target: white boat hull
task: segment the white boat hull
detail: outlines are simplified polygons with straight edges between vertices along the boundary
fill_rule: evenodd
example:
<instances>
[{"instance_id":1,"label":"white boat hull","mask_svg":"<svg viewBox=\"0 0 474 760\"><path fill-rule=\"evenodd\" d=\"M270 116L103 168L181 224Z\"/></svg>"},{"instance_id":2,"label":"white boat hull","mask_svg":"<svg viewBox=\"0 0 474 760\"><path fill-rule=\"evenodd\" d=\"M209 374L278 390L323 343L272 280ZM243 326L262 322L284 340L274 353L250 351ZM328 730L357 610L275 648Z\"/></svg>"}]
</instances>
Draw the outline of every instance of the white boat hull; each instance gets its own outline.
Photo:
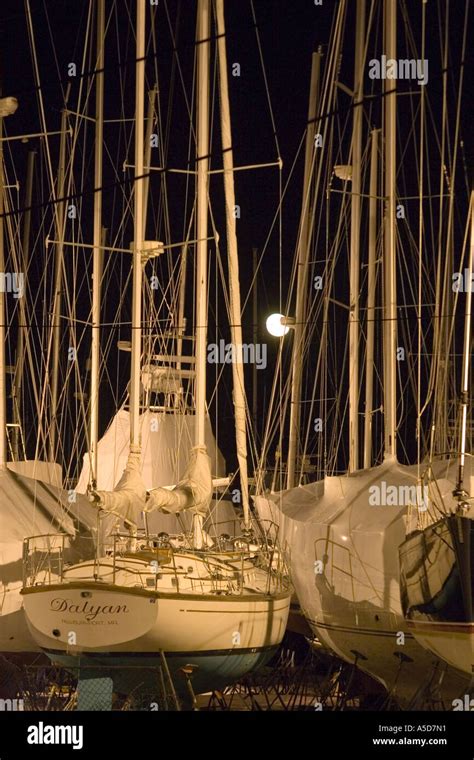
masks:
<instances>
[{"instance_id":1,"label":"white boat hull","mask_svg":"<svg viewBox=\"0 0 474 760\"><path fill-rule=\"evenodd\" d=\"M286 629L291 597L289 583L282 589L273 571L264 570L249 557L235 553L197 556L191 552L175 553L165 550L160 553L130 554L104 558L97 563L89 561L65 568L61 578L41 569L23 590L24 608L30 632L38 646L55 662L80 671L81 678L107 674L112 677L117 691L129 691L134 685L147 680L147 668L152 681L156 681L156 667L164 653L173 675L186 665L193 665L192 683L196 693L222 687L268 660L281 642ZM159 557L159 573L152 570L154 558ZM187 688L182 674L181 685Z\"/></svg>"},{"instance_id":2,"label":"white boat hull","mask_svg":"<svg viewBox=\"0 0 474 760\"><path fill-rule=\"evenodd\" d=\"M278 645L284 635L289 609L289 595L255 600L253 596L229 597L205 597L194 594L164 594L106 587L98 590L82 585L53 587L39 591L35 589L24 594L24 604L29 627L36 642L41 648L76 653L93 652L192 652L273 647ZM83 593L90 594L85 601Z\"/></svg>"},{"instance_id":3,"label":"white boat hull","mask_svg":"<svg viewBox=\"0 0 474 760\"><path fill-rule=\"evenodd\" d=\"M401 606L400 594L398 548L405 538L406 506L369 505L369 486L384 481L388 484L405 485L411 482L416 483L416 467L404 467L394 462L388 462L381 466L352 476L326 478L323 489L320 483L265 497L257 497L256 504L261 519L272 519L280 525L279 540L288 545L292 580L303 613L315 636L329 649L346 662L357 663L358 667L381 683L403 705L415 704L424 687L430 689L439 678L442 682L444 699L450 700L465 692L467 683L465 676L459 670L446 672L448 660L421 643L406 624Z\"/></svg>"},{"instance_id":4,"label":"white boat hull","mask_svg":"<svg viewBox=\"0 0 474 760\"><path fill-rule=\"evenodd\" d=\"M466 514L449 514L419 530L413 531L400 548L400 577L402 606L408 627L420 644L436 656L471 677L474 672L474 624L473 603L474 559L474 518Z\"/></svg>"},{"instance_id":5,"label":"white boat hull","mask_svg":"<svg viewBox=\"0 0 474 760\"><path fill-rule=\"evenodd\" d=\"M53 662L75 670L82 677L103 677L108 674L113 680L115 690L126 692L141 683L156 684L156 666L164 652L178 694L187 695L187 686L180 669L187 665L193 666L192 685L196 693L221 688L268 661L276 650L285 632L289 609L289 596L255 600L245 597L230 599L178 595L172 596L133 593L129 590L87 590L93 612L84 611L84 587L59 587L25 594L24 601L28 622L33 638Z\"/></svg>"},{"instance_id":6,"label":"white boat hull","mask_svg":"<svg viewBox=\"0 0 474 760\"><path fill-rule=\"evenodd\" d=\"M437 657L443 660L453 667L470 676L474 673L474 623L433 623L422 621L407 621L407 625L420 645Z\"/></svg>"}]
</instances>

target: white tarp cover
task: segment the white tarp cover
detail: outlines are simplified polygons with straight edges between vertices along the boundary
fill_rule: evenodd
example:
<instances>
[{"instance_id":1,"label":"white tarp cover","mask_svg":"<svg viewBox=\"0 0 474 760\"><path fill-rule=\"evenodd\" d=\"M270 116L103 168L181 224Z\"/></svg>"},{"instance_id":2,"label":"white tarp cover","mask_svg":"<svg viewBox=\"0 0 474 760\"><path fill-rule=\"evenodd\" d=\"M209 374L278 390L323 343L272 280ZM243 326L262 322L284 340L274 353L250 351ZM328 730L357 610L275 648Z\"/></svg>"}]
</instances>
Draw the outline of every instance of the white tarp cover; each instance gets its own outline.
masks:
<instances>
[{"instance_id":1,"label":"white tarp cover","mask_svg":"<svg viewBox=\"0 0 474 760\"><path fill-rule=\"evenodd\" d=\"M72 521L62 509L52 494L39 482L15 474L3 468L0 472L0 588L15 576L18 582L21 578L21 566L16 567L12 576L13 568L8 566L21 560L23 548L23 539L29 536L63 531L74 535L74 526Z\"/></svg>"},{"instance_id":2,"label":"white tarp cover","mask_svg":"<svg viewBox=\"0 0 474 760\"><path fill-rule=\"evenodd\" d=\"M184 476L188 464L189 452L194 443L195 416L190 414L170 414L146 410L140 417L141 442L142 446L141 474L145 488L149 490L161 486L171 486L179 482ZM113 491L121 477L127 464L129 452L130 426L129 412L123 409L116 414L104 435L98 443L98 468L97 489L105 491ZM226 474L225 462L217 446L209 419L206 418L205 441L211 464L212 477L221 477ZM78 493L86 493L89 482L90 462L88 453L84 457L82 470L76 489Z\"/></svg>"},{"instance_id":3,"label":"white tarp cover","mask_svg":"<svg viewBox=\"0 0 474 760\"><path fill-rule=\"evenodd\" d=\"M277 493L269 493L255 498L255 506L261 520L271 520L277 523L279 540L290 549L292 579L301 606L310 620L350 620L355 604L374 604L381 609L390 609L401 616L398 549L405 540L407 528L407 517L410 516L409 531L416 527L419 514L423 520L424 512L417 510L405 488L418 485L418 477L427 467L407 466L387 458L381 465L349 475L328 477L323 481ZM429 498L442 496L446 510L454 510L457 503L452 494L455 482L457 463L453 461L450 465L435 460L431 467L438 481L430 487ZM396 492L408 500L402 505L377 504L370 500L371 495L381 493L383 488L394 487L401 490ZM330 569L331 593L325 587L321 592L315 582L314 562L323 558ZM466 483L468 485L474 459L466 457Z\"/></svg>"},{"instance_id":4,"label":"white tarp cover","mask_svg":"<svg viewBox=\"0 0 474 760\"><path fill-rule=\"evenodd\" d=\"M212 479L210 459L204 447L193 447L190 454L190 458L186 474L173 490L161 488L153 490L150 494L145 509L146 513L158 510L169 513L175 513L190 509L196 513L207 515L212 495Z\"/></svg>"},{"instance_id":5,"label":"white tarp cover","mask_svg":"<svg viewBox=\"0 0 474 760\"><path fill-rule=\"evenodd\" d=\"M83 496L77 495L75 502L70 502L68 492L43 482L19 475L9 469L0 469L0 583L2 570L7 563L22 559L23 538L35 535L64 532L74 537L78 532L74 524L75 518L81 522L75 525L85 534L96 526L96 513Z\"/></svg>"},{"instance_id":6,"label":"white tarp cover","mask_svg":"<svg viewBox=\"0 0 474 760\"><path fill-rule=\"evenodd\" d=\"M57 463L47 462L39 460L22 460L14 462L8 462L7 466L9 470L25 477L61 488L63 480L61 465Z\"/></svg>"},{"instance_id":7,"label":"white tarp cover","mask_svg":"<svg viewBox=\"0 0 474 760\"><path fill-rule=\"evenodd\" d=\"M39 650L28 632L22 609L22 598L19 594L23 584L23 542L25 538L36 535L64 533L70 536L69 546L73 548L75 557L79 559L86 553L93 553L94 540L92 531L96 524L97 514L84 496L77 495L76 500L71 502L69 492L47 483L21 475L11 469L9 463L8 468L0 469L0 652L18 652ZM35 468L36 472L46 469L40 466Z\"/></svg>"}]
</instances>

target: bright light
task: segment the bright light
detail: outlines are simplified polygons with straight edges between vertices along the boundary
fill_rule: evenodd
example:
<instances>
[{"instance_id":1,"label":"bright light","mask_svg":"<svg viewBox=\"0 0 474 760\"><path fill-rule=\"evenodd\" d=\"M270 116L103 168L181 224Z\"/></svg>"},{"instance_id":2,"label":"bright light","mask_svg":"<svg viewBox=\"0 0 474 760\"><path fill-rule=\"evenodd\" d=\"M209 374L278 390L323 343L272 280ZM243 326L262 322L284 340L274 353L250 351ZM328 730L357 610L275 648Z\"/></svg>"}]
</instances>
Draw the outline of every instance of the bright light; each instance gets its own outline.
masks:
<instances>
[{"instance_id":1,"label":"bright light","mask_svg":"<svg viewBox=\"0 0 474 760\"><path fill-rule=\"evenodd\" d=\"M276 313L269 316L266 321L266 328L270 334L276 337L282 337L288 333L290 328L285 324L281 322L286 318L281 314Z\"/></svg>"}]
</instances>

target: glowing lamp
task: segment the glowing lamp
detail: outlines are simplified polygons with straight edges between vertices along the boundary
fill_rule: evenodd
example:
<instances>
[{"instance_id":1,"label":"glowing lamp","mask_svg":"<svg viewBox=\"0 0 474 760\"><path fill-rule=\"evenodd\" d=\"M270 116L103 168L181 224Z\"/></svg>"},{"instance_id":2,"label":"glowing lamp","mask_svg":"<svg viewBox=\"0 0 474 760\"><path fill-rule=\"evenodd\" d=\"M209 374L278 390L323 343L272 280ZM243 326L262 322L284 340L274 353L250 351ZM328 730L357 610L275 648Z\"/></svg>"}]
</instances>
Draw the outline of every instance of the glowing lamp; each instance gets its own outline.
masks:
<instances>
[{"instance_id":1,"label":"glowing lamp","mask_svg":"<svg viewBox=\"0 0 474 760\"><path fill-rule=\"evenodd\" d=\"M268 332L272 335L276 337L282 337L288 333L291 325L294 324L294 319L286 317L283 314L276 313L269 316L266 321L266 327Z\"/></svg>"}]
</instances>

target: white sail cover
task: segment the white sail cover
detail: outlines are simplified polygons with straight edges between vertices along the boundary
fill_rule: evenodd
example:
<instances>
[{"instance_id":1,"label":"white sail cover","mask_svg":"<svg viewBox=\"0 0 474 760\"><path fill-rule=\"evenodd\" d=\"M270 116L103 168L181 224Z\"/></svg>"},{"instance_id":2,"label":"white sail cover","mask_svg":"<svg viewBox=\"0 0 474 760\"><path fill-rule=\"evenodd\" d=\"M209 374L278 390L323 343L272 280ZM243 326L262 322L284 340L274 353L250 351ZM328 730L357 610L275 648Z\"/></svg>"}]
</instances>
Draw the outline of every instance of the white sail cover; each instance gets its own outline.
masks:
<instances>
[{"instance_id":1,"label":"white sail cover","mask_svg":"<svg viewBox=\"0 0 474 760\"><path fill-rule=\"evenodd\" d=\"M190 459L186 474L173 490L158 488L150 492L145 509L146 513L158 510L168 513L176 513L187 509L205 516L208 512L212 494L212 479L210 459L205 447L194 447L191 451Z\"/></svg>"},{"instance_id":2,"label":"white sail cover","mask_svg":"<svg viewBox=\"0 0 474 760\"><path fill-rule=\"evenodd\" d=\"M145 488L149 490L161 486L172 486L180 481L185 475L188 463L189 452L194 443L195 416L190 414L171 414L146 410L140 417L141 440L142 444L141 475ZM129 452L130 428L129 412L121 408L114 417L110 425L98 444L98 461L97 488L104 491L113 491L121 477L127 464ZM217 446L209 419L206 418L205 442L211 463L211 472L214 477L223 477L226 473L224 459ZM89 454L85 454L83 461L83 466L76 488L77 493L86 493L89 484L90 462Z\"/></svg>"},{"instance_id":3,"label":"white sail cover","mask_svg":"<svg viewBox=\"0 0 474 760\"><path fill-rule=\"evenodd\" d=\"M191 451L188 467L184 477L173 489L157 488L148 496L140 473L141 465L141 454L131 451L124 472L114 491L95 490L90 492L91 501L98 507L134 525L139 525L141 512L161 511L169 514L189 510L204 515L208 512L212 496L212 478L210 460L205 447L194 447Z\"/></svg>"},{"instance_id":4,"label":"white sail cover","mask_svg":"<svg viewBox=\"0 0 474 760\"><path fill-rule=\"evenodd\" d=\"M140 513L145 509L146 492L141 475L141 454L136 452L131 452L124 471L114 491L90 491L90 497L94 504L105 511L113 514L130 523L138 524Z\"/></svg>"}]
</instances>

